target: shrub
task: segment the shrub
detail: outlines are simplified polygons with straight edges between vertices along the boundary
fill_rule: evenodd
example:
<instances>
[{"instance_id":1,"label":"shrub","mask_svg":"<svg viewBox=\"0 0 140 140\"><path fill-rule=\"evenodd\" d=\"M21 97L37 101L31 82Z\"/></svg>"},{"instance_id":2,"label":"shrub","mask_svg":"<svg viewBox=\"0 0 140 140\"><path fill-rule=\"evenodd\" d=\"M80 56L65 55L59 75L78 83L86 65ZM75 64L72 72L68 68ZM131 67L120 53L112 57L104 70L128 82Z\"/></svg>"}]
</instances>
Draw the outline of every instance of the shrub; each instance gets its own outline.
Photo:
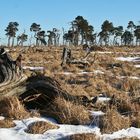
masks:
<instances>
[{"instance_id":1,"label":"shrub","mask_svg":"<svg viewBox=\"0 0 140 140\"><path fill-rule=\"evenodd\" d=\"M51 105L48 110L46 110L48 115L49 115L55 118L59 123L68 124L86 124L90 123L91 119L90 118L90 114L86 109L84 106L76 104L76 103L65 100L63 97L57 97Z\"/></svg>"},{"instance_id":2,"label":"shrub","mask_svg":"<svg viewBox=\"0 0 140 140\"><path fill-rule=\"evenodd\" d=\"M124 117L119 114L115 109L108 109L105 116L101 119L103 120L100 120L100 124L99 125L101 129L102 132L105 133L111 133L115 131L119 131L118 130L130 127L130 122L129 118Z\"/></svg>"},{"instance_id":3,"label":"shrub","mask_svg":"<svg viewBox=\"0 0 140 140\"><path fill-rule=\"evenodd\" d=\"M24 118L29 117L29 112L26 111L24 107L20 102L18 98L13 96L14 97L7 97L3 98L0 102L0 109L1 107L0 112L0 114L4 116L5 117L16 119L20 119Z\"/></svg>"},{"instance_id":4,"label":"shrub","mask_svg":"<svg viewBox=\"0 0 140 140\"><path fill-rule=\"evenodd\" d=\"M13 120L9 119L3 119L5 120L0 120L0 128L7 128L14 127L15 126L15 122L14 124Z\"/></svg>"},{"instance_id":5,"label":"shrub","mask_svg":"<svg viewBox=\"0 0 140 140\"><path fill-rule=\"evenodd\" d=\"M133 127L140 128L140 113L136 113L138 114L132 116L131 121Z\"/></svg>"},{"instance_id":6,"label":"shrub","mask_svg":"<svg viewBox=\"0 0 140 140\"><path fill-rule=\"evenodd\" d=\"M98 137L94 134L90 133L85 133L81 134L75 134L69 137L71 138L68 139L73 140L99 140L99 138L96 138Z\"/></svg>"},{"instance_id":7,"label":"shrub","mask_svg":"<svg viewBox=\"0 0 140 140\"><path fill-rule=\"evenodd\" d=\"M37 122L31 123L28 127L26 131L25 129L25 132L35 134L42 134L46 131L52 129L56 129L59 127L55 125L44 121L39 121Z\"/></svg>"}]
</instances>

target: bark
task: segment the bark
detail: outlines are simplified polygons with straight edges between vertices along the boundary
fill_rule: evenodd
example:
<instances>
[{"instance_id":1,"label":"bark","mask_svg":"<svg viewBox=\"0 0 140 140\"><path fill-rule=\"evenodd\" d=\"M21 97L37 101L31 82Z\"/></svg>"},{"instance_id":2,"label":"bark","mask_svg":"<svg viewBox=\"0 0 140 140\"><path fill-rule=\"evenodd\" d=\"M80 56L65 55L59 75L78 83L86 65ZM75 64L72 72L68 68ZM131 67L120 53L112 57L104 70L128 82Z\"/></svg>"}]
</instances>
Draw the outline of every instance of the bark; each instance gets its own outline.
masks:
<instances>
[{"instance_id":1,"label":"bark","mask_svg":"<svg viewBox=\"0 0 140 140\"><path fill-rule=\"evenodd\" d=\"M8 47L10 47L10 41L11 37L9 35L8 40Z\"/></svg>"},{"instance_id":2,"label":"bark","mask_svg":"<svg viewBox=\"0 0 140 140\"><path fill-rule=\"evenodd\" d=\"M10 84L11 81L16 79L14 79L15 77L15 71L16 73L15 68L15 63L11 58L5 51L3 48L1 49L0 50L0 70L1 68L0 75L0 79L1 77L0 82L0 91L3 87L4 86Z\"/></svg>"},{"instance_id":3,"label":"bark","mask_svg":"<svg viewBox=\"0 0 140 140\"><path fill-rule=\"evenodd\" d=\"M12 48L14 45L14 36L12 39Z\"/></svg>"}]
</instances>

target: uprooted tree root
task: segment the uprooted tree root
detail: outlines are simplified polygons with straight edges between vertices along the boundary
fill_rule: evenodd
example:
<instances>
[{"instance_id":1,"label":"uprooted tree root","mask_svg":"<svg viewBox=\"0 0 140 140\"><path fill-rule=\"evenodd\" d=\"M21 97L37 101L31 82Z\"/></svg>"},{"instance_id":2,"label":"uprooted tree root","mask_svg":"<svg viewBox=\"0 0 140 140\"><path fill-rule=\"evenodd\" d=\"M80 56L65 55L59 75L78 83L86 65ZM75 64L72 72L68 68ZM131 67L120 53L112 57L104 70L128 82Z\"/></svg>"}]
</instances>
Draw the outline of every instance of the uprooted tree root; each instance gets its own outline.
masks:
<instances>
[{"instance_id":1,"label":"uprooted tree root","mask_svg":"<svg viewBox=\"0 0 140 140\"><path fill-rule=\"evenodd\" d=\"M66 100L69 101L75 101L79 100L79 104L81 98L77 96L74 96L70 94L66 91L62 89L61 85L54 79L46 76L40 75L36 75L38 76L34 76L30 77L26 80L26 84L21 87L25 90L21 90L23 91L17 94L17 95L22 102L24 103L27 108L32 109L42 109L46 108L46 106L50 105L56 98L61 96L62 97Z\"/></svg>"}]
</instances>

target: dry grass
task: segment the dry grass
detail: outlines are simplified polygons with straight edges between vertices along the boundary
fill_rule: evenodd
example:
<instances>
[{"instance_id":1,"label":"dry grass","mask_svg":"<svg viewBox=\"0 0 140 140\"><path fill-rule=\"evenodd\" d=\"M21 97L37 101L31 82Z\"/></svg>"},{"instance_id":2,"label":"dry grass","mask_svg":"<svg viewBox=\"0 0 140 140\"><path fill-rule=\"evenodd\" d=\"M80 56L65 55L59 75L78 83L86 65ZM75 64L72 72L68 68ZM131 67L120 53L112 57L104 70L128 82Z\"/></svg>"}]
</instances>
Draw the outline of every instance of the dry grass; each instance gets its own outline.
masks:
<instances>
[{"instance_id":1,"label":"dry grass","mask_svg":"<svg viewBox=\"0 0 140 140\"><path fill-rule=\"evenodd\" d=\"M139 112L131 116L131 122L133 127L140 128L140 113Z\"/></svg>"},{"instance_id":2,"label":"dry grass","mask_svg":"<svg viewBox=\"0 0 140 140\"><path fill-rule=\"evenodd\" d=\"M3 119L5 120L0 120L0 128L10 128L15 126L15 124L12 119Z\"/></svg>"},{"instance_id":3,"label":"dry grass","mask_svg":"<svg viewBox=\"0 0 140 140\"><path fill-rule=\"evenodd\" d=\"M114 140L139 140L139 138L135 137L130 137L132 138L126 137L122 138L116 139Z\"/></svg>"},{"instance_id":4,"label":"dry grass","mask_svg":"<svg viewBox=\"0 0 140 140\"><path fill-rule=\"evenodd\" d=\"M125 79L124 82L124 90L130 92L131 96L136 96L134 97L139 96L139 91L140 85L139 87L140 83L139 80L129 79Z\"/></svg>"},{"instance_id":5,"label":"dry grass","mask_svg":"<svg viewBox=\"0 0 140 140\"><path fill-rule=\"evenodd\" d=\"M118 112L119 112L124 115L130 114L129 113L134 111L134 105L131 103L130 98L125 95L124 97L123 95L121 96L120 94L119 98L116 99L116 104L115 105L117 108Z\"/></svg>"},{"instance_id":6,"label":"dry grass","mask_svg":"<svg viewBox=\"0 0 140 140\"><path fill-rule=\"evenodd\" d=\"M32 123L28 126L27 130L25 130L25 132L33 134L42 134L48 130L53 129L58 129L59 127L55 125L48 122L40 121Z\"/></svg>"},{"instance_id":7,"label":"dry grass","mask_svg":"<svg viewBox=\"0 0 140 140\"><path fill-rule=\"evenodd\" d=\"M81 134L75 134L71 136L70 136L69 140L100 140L100 138L98 138L95 134L89 133L85 133Z\"/></svg>"},{"instance_id":8,"label":"dry grass","mask_svg":"<svg viewBox=\"0 0 140 140\"><path fill-rule=\"evenodd\" d=\"M22 104L21 104L18 98L13 96L14 97L9 97L3 98L0 102L0 109L1 107L0 112L0 114L4 116L5 117L16 119L20 119L29 117L30 113L29 115L29 111L28 113Z\"/></svg>"},{"instance_id":9,"label":"dry grass","mask_svg":"<svg viewBox=\"0 0 140 140\"><path fill-rule=\"evenodd\" d=\"M109 108L105 115L102 119L101 121L100 119L100 126L102 133L111 133L115 131L116 131L130 127L131 124L129 118L127 118L123 116L122 116L114 109L109 110Z\"/></svg>"},{"instance_id":10,"label":"dry grass","mask_svg":"<svg viewBox=\"0 0 140 140\"><path fill-rule=\"evenodd\" d=\"M96 109L100 109L106 112L106 114L101 122L102 122L102 132L110 133L116 131L120 129L129 127L131 124L136 127L140 127L140 117L139 119L140 114L136 115L129 119L121 116L119 113L124 113L133 111L132 112L136 110L136 106L131 103L130 100L138 96L139 96L140 90L139 84L139 80L131 79L128 77L133 76L140 76L139 69L134 67L134 63L130 62L123 62L115 60L116 57L125 56L132 56L131 52L138 52L140 51L139 47L133 48L129 47L112 47L104 48L105 51L114 52L105 54L98 53L95 52L91 53L87 59L90 62L92 62L94 58L95 53L96 55L96 59L93 64L92 64L87 68L81 69L75 65L67 66L63 68L60 66L61 62L62 48L56 47L51 48L43 48L44 51L40 51L35 48L34 50L29 50L25 51L23 55L24 59L23 61L24 65L37 66L43 66L46 68L45 75L53 77L59 81L59 82L68 93L75 96L85 95L89 97L97 96L103 92L107 97L111 97L114 93L118 102L114 105L116 109L114 111L113 107L110 111L108 108L108 104L104 103L96 104ZM72 102L64 99L59 96L52 104L46 112L50 115L57 119L59 123L76 124L86 124L90 122L90 116L87 110L87 108ZM86 54L80 47L76 48L72 47L72 56L77 59L83 58ZM75 74L81 71L80 70L93 72L95 70L100 70L104 72L104 74L94 74L84 75L80 76ZM122 67L110 67L110 65L116 63L122 64ZM65 75L59 74L65 72L69 71L75 73L72 75ZM5 115L10 116L8 112L3 109L6 103L2 107L0 102L0 106L5 114ZM19 50L17 47L17 52L11 53L15 59L18 55ZM29 70L24 72L30 76ZM123 79L121 79L121 76L127 76ZM33 63L27 64L30 60ZM136 111L140 111L138 107ZM13 107L7 107L11 109ZM40 64L36 62L41 62ZM18 113L14 113L18 115Z\"/></svg>"},{"instance_id":11,"label":"dry grass","mask_svg":"<svg viewBox=\"0 0 140 140\"><path fill-rule=\"evenodd\" d=\"M91 120L90 118L90 114L89 113L84 106L76 104L73 102L68 101L66 100L62 97L57 97L54 101L53 103L47 112L46 116L48 114L49 114L54 118L60 123L65 124L89 124Z\"/></svg>"}]
</instances>

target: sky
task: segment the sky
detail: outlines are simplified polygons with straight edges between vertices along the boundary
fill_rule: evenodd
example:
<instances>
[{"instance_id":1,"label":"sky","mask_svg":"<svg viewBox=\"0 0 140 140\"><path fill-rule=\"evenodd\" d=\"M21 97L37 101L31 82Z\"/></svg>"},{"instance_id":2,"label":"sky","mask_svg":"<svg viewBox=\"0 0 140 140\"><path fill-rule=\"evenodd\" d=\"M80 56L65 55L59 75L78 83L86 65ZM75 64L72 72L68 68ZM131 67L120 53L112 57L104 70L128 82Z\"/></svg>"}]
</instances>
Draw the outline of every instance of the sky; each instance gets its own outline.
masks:
<instances>
[{"instance_id":1,"label":"sky","mask_svg":"<svg viewBox=\"0 0 140 140\"><path fill-rule=\"evenodd\" d=\"M95 32L99 32L102 24L105 20L110 20L108 21L113 22L113 25L116 26L123 25L125 28L130 20L134 21L135 24L139 24L140 18L140 0L0 0L0 35L1 41L2 43L6 41L5 31L4 31L8 24L8 23L12 21L15 22L15 21L19 23L19 32L16 34L21 34L25 30L27 34L32 34L29 30L32 23L35 22L41 25L41 28L46 31L51 29L55 27L61 30L63 26L66 30L68 30L70 26L70 22L74 20L78 15L83 16L89 23L90 24L94 26L94 28Z\"/></svg>"}]
</instances>

